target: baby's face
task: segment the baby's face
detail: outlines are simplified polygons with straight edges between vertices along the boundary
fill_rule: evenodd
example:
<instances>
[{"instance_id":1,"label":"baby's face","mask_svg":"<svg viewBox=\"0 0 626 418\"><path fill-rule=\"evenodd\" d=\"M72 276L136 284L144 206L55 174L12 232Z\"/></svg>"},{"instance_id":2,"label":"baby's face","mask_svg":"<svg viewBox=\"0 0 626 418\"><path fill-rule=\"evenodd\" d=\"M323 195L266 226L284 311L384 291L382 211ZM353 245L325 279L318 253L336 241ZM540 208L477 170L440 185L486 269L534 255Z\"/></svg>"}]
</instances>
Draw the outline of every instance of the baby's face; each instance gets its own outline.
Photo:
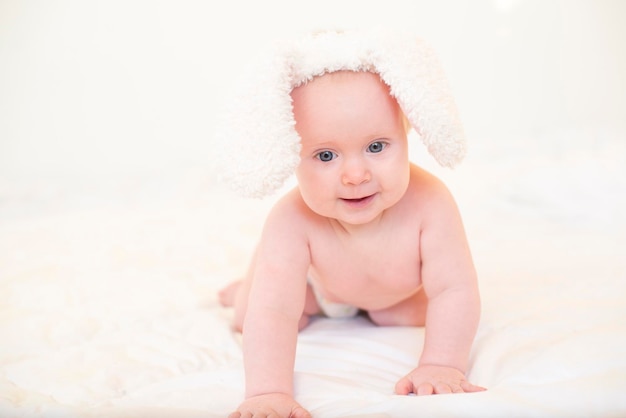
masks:
<instances>
[{"instance_id":1,"label":"baby's face","mask_svg":"<svg viewBox=\"0 0 626 418\"><path fill-rule=\"evenodd\" d=\"M293 108L297 131L301 138L301 161L297 169L296 174L303 199L314 212L347 224L358 225L374 221L388 208L396 204L406 192L409 180L409 167L407 136L402 113L396 101L390 94L387 85L382 82L377 74L366 72L355 72L341 71L317 77L307 84L292 90Z\"/></svg>"}]
</instances>

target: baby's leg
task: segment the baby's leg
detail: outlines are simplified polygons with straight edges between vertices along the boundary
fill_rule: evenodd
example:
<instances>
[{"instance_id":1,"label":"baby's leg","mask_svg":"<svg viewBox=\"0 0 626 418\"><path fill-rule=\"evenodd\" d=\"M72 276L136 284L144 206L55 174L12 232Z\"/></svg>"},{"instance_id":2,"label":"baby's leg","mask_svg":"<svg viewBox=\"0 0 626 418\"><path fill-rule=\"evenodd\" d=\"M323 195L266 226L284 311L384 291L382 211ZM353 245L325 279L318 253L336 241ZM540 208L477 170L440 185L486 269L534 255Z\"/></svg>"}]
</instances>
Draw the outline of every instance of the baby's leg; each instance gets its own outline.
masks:
<instances>
[{"instance_id":1,"label":"baby's leg","mask_svg":"<svg viewBox=\"0 0 626 418\"><path fill-rule=\"evenodd\" d=\"M425 292L422 287L417 293L395 305L385 309L373 311L368 311L369 318L376 324L382 326L424 326L426 317L427 299Z\"/></svg>"},{"instance_id":2,"label":"baby's leg","mask_svg":"<svg viewBox=\"0 0 626 418\"><path fill-rule=\"evenodd\" d=\"M225 307L232 307L234 304L235 298L239 287L241 283L241 280L237 280L230 283L225 287L220 290L218 294L220 304Z\"/></svg>"},{"instance_id":3,"label":"baby's leg","mask_svg":"<svg viewBox=\"0 0 626 418\"><path fill-rule=\"evenodd\" d=\"M321 313L321 309L317 301L317 299L311 286L311 284L307 284L305 304L302 316L299 323L299 330L301 330L307 326L310 320L310 317Z\"/></svg>"},{"instance_id":4,"label":"baby's leg","mask_svg":"<svg viewBox=\"0 0 626 418\"><path fill-rule=\"evenodd\" d=\"M241 331L247 308L248 297L252 280L253 268L256 258L256 250L251 260L250 264L244 277L229 284L220 290L218 294L220 303L226 307L234 307L233 326L237 331Z\"/></svg>"}]
</instances>

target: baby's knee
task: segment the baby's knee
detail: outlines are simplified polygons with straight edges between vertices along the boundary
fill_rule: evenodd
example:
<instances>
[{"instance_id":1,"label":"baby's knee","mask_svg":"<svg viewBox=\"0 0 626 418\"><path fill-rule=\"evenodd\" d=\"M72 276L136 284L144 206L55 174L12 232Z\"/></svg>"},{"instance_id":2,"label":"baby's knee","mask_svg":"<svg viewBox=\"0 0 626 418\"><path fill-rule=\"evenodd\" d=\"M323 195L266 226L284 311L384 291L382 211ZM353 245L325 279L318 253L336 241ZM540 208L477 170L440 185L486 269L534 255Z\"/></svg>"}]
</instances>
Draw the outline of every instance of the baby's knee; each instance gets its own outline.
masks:
<instances>
[{"instance_id":1,"label":"baby's knee","mask_svg":"<svg viewBox=\"0 0 626 418\"><path fill-rule=\"evenodd\" d=\"M422 315L418 312L403 312L396 310L380 310L378 311L369 311L368 316L373 323L379 326L413 326L420 327L425 325L425 315Z\"/></svg>"},{"instance_id":2,"label":"baby's knee","mask_svg":"<svg viewBox=\"0 0 626 418\"><path fill-rule=\"evenodd\" d=\"M426 319L427 300L423 290L408 299L388 308L380 310L368 312L369 317L374 324L381 326L424 326Z\"/></svg>"},{"instance_id":3,"label":"baby's knee","mask_svg":"<svg viewBox=\"0 0 626 418\"><path fill-rule=\"evenodd\" d=\"M235 331L241 333L243 330L243 323L239 321L233 321L232 326L234 330Z\"/></svg>"},{"instance_id":4,"label":"baby's knee","mask_svg":"<svg viewBox=\"0 0 626 418\"><path fill-rule=\"evenodd\" d=\"M242 332L245 317L245 313L241 309L237 309L237 307L235 307L232 322L232 326L234 330L238 332Z\"/></svg>"}]
</instances>

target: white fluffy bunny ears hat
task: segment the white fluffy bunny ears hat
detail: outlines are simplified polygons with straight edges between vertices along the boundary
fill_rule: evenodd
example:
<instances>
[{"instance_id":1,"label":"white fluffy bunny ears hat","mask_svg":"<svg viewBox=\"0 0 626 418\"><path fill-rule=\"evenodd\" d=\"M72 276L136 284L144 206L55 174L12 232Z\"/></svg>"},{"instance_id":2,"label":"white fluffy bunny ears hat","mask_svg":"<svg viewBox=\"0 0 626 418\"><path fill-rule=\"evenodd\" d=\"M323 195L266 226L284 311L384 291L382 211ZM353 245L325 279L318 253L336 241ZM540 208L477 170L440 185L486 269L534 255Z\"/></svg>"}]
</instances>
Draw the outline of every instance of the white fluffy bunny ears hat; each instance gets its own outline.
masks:
<instances>
[{"instance_id":1,"label":"white fluffy bunny ears hat","mask_svg":"<svg viewBox=\"0 0 626 418\"><path fill-rule=\"evenodd\" d=\"M262 54L257 61L251 62L247 73L218 124L216 135L222 149L219 166L222 177L234 189L244 196L261 198L277 190L294 172L300 160L300 137L296 131L290 93L296 87L306 83L316 76L343 70L376 72L389 87L413 129L417 131L431 155L443 166L452 167L462 159L465 153L465 143L462 126L441 67L434 53L424 42L412 35L373 30L365 31L320 32L292 42L278 42Z\"/></svg>"}]
</instances>

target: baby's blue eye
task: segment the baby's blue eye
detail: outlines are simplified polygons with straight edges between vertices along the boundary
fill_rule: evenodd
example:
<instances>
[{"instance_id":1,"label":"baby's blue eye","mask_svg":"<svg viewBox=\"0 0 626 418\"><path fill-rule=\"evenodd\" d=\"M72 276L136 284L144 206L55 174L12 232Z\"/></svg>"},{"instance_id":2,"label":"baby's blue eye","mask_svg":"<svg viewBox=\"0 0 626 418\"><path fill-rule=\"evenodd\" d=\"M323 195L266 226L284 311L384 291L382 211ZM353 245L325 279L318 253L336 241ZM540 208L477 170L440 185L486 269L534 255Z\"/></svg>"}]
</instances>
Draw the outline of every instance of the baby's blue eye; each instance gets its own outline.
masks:
<instances>
[{"instance_id":1,"label":"baby's blue eye","mask_svg":"<svg viewBox=\"0 0 626 418\"><path fill-rule=\"evenodd\" d=\"M368 147L368 152L374 153L378 153L382 151L385 148L386 144L382 142L378 141L371 143Z\"/></svg>"},{"instance_id":2,"label":"baby's blue eye","mask_svg":"<svg viewBox=\"0 0 626 418\"><path fill-rule=\"evenodd\" d=\"M331 151L323 151L317 154L317 158L324 162L328 162L334 159L335 158L335 154Z\"/></svg>"}]
</instances>

